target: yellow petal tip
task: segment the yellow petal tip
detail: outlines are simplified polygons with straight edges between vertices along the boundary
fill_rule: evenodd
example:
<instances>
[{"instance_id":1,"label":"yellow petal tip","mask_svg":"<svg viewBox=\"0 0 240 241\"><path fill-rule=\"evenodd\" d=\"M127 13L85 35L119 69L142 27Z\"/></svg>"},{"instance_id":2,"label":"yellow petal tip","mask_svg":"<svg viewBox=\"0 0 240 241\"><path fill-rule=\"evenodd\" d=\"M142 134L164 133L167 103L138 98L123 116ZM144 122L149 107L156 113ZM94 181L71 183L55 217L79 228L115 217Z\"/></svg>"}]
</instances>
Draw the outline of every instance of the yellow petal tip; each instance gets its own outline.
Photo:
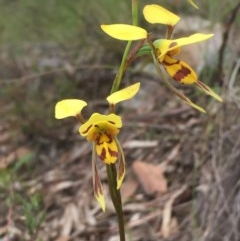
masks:
<instances>
[{"instance_id":1,"label":"yellow petal tip","mask_svg":"<svg viewBox=\"0 0 240 241\"><path fill-rule=\"evenodd\" d=\"M106 209L106 208L104 196L101 194L100 194L97 196L96 194L96 198L99 204L103 211L104 213Z\"/></svg>"},{"instance_id":2,"label":"yellow petal tip","mask_svg":"<svg viewBox=\"0 0 240 241\"><path fill-rule=\"evenodd\" d=\"M60 101L56 104L55 109L55 118L57 119L61 119L72 116L75 116L81 112L81 111L87 104L86 102L81 100L75 99L66 99L61 101Z\"/></svg>"},{"instance_id":3,"label":"yellow petal tip","mask_svg":"<svg viewBox=\"0 0 240 241\"><path fill-rule=\"evenodd\" d=\"M150 5L146 5L143 10L143 13L145 18L148 22L153 24L156 23L164 24L174 26L180 19L180 17L171 12L164 8L156 4L152 4Z\"/></svg>"},{"instance_id":4,"label":"yellow petal tip","mask_svg":"<svg viewBox=\"0 0 240 241\"><path fill-rule=\"evenodd\" d=\"M139 81L138 83L132 85L121 90L114 92L114 93L107 97L107 102L108 100L109 104L114 104L114 105L122 101L130 99L134 97L139 90L140 86L140 85Z\"/></svg>"},{"instance_id":5,"label":"yellow petal tip","mask_svg":"<svg viewBox=\"0 0 240 241\"><path fill-rule=\"evenodd\" d=\"M199 89L203 91L207 94L211 96L220 102L223 102L223 99L209 87L209 86L198 80L195 84L196 84Z\"/></svg>"},{"instance_id":6,"label":"yellow petal tip","mask_svg":"<svg viewBox=\"0 0 240 241\"><path fill-rule=\"evenodd\" d=\"M144 29L136 26L125 24L112 24L108 25L101 25L101 29L107 34L112 37L119 40L131 41L132 40L138 40L147 38L147 31Z\"/></svg>"}]
</instances>

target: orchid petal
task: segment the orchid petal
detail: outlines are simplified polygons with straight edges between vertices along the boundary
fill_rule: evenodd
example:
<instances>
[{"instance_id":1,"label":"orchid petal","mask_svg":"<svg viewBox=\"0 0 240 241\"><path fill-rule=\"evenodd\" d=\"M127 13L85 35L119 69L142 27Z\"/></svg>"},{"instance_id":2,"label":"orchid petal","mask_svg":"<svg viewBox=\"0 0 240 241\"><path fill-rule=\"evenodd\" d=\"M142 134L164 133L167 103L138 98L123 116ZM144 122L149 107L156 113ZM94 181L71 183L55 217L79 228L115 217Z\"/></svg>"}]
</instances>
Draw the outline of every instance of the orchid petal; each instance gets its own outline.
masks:
<instances>
[{"instance_id":1,"label":"orchid petal","mask_svg":"<svg viewBox=\"0 0 240 241\"><path fill-rule=\"evenodd\" d=\"M81 111L87 104L86 102L81 100L75 99L66 99L57 103L55 107L55 117L56 119L60 119L72 116L75 116L81 112Z\"/></svg>"},{"instance_id":2,"label":"orchid petal","mask_svg":"<svg viewBox=\"0 0 240 241\"><path fill-rule=\"evenodd\" d=\"M108 100L109 104L114 104L114 105L122 101L130 99L134 97L139 90L140 86L140 84L139 82L135 84L118 91L114 92L114 93L107 97L107 102Z\"/></svg>"},{"instance_id":3,"label":"orchid petal","mask_svg":"<svg viewBox=\"0 0 240 241\"><path fill-rule=\"evenodd\" d=\"M158 5L154 4L150 5L146 5L143 10L143 13L145 18L148 22L153 24L156 23L164 24L174 26L180 19L180 17L171 12L164 8Z\"/></svg>"},{"instance_id":4,"label":"orchid petal","mask_svg":"<svg viewBox=\"0 0 240 241\"><path fill-rule=\"evenodd\" d=\"M130 41L131 40L138 40L147 38L147 31L144 29L136 26L124 24L113 24L109 25L101 25L102 30L107 34L112 37L116 39L122 40L126 40Z\"/></svg>"}]
</instances>

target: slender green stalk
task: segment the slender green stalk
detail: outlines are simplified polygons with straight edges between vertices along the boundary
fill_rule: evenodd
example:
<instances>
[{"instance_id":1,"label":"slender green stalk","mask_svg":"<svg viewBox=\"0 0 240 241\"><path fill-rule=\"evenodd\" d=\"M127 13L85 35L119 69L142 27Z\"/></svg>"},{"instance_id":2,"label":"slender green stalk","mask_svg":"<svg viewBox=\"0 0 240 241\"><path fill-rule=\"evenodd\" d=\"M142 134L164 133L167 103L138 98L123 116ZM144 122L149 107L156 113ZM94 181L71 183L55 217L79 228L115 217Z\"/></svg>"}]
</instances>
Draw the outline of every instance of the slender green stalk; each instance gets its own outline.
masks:
<instances>
[{"instance_id":1,"label":"slender green stalk","mask_svg":"<svg viewBox=\"0 0 240 241\"><path fill-rule=\"evenodd\" d=\"M128 42L125 48L122 59L118 72L115 77L111 90L111 94L115 92L119 89L119 86L121 82L123 75L126 69L127 59L130 48L132 44L132 41L128 41ZM132 22L135 27L138 23L138 9L139 3L138 5L139 0L132 0Z\"/></svg>"},{"instance_id":2,"label":"slender green stalk","mask_svg":"<svg viewBox=\"0 0 240 241\"><path fill-rule=\"evenodd\" d=\"M115 164L108 164L110 165L106 165L107 171L108 180L110 193L113 204L115 208L118 220L119 231L120 241L125 241L125 232L124 217L122 208L122 204L120 191L121 190L117 189L117 174Z\"/></svg>"},{"instance_id":3,"label":"slender green stalk","mask_svg":"<svg viewBox=\"0 0 240 241\"><path fill-rule=\"evenodd\" d=\"M132 19L133 25L137 26L138 24L138 9L139 3L138 5L139 0L132 0Z\"/></svg>"},{"instance_id":4,"label":"slender green stalk","mask_svg":"<svg viewBox=\"0 0 240 241\"><path fill-rule=\"evenodd\" d=\"M121 82L124 72L126 68L125 67L128 54L129 51L132 43L132 41L128 41L128 42L124 51L124 52L120 66L118 72L115 77L112 87L110 94L114 93L115 92L119 89L119 86Z\"/></svg>"},{"instance_id":5,"label":"slender green stalk","mask_svg":"<svg viewBox=\"0 0 240 241\"><path fill-rule=\"evenodd\" d=\"M121 194L119 189L117 189L117 173L115 164L109 164L111 165L106 165L107 171L108 181L111 198L117 214L119 230L120 241L125 241L125 232L124 217L123 213L122 206ZM124 73L127 67L128 54L131 46L132 45L132 41L128 41L124 51L120 66L118 71L113 82L113 83L110 94L116 92L119 88ZM138 1L140 0L132 0L132 21L133 25L137 25L138 21Z\"/></svg>"}]
</instances>

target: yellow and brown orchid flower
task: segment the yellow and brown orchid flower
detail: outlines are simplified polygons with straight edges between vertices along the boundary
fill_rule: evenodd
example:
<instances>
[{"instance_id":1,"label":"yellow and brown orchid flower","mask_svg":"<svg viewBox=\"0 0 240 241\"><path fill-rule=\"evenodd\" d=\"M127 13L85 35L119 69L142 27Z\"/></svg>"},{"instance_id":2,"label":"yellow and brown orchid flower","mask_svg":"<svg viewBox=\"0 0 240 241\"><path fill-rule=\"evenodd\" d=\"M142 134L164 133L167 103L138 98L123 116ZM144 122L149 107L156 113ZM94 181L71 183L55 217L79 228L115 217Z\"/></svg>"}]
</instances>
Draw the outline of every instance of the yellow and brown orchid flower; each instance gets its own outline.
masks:
<instances>
[{"instance_id":1,"label":"yellow and brown orchid flower","mask_svg":"<svg viewBox=\"0 0 240 241\"><path fill-rule=\"evenodd\" d=\"M118 161L117 178L117 189L120 188L125 175L125 159L123 151L121 145L118 140L117 137L119 130L122 126L122 121L121 117L113 113L114 107L119 102L133 98L135 94L139 91L140 83L135 84L114 93L107 97L108 102L110 107L110 112L107 116L99 113L93 113L87 121L83 121L84 119L81 114L82 109L88 104L85 101L76 99L68 99L62 100L57 103L55 107L55 118L60 119L68 117L74 116L83 123L79 128L79 132L81 136L85 137L88 141L93 143L92 160L93 182L94 194L104 212L105 210L105 204L103 190L100 178L97 169L96 163L97 157L101 160L107 165L113 164Z\"/></svg>"},{"instance_id":2,"label":"yellow and brown orchid flower","mask_svg":"<svg viewBox=\"0 0 240 241\"><path fill-rule=\"evenodd\" d=\"M166 39L159 39L153 42L154 52L155 50L159 62L164 68L171 78L175 79L178 83L187 84L194 84L200 89L209 95L221 102L222 98L217 94L208 86L199 80L195 71L185 62L181 60L176 59L175 56L181 51L181 47L187 45L207 40L213 36L213 34L207 34L197 33L186 37L175 39L170 39L171 31L169 32L176 25L181 18L160 6L155 4L154 4L144 6L143 13L145 18L149 23L156 24L154 23L164 24L168 26L168 33ZM147 31L141 28L135 26L129 25L121 24L121 30L118 25L112 24L114 25L102 25L101 27L103 31L112 37L117 39L124 40L138 40L142 39L147 38ZM202 108L194 104L186 97L182 94L178 94L178 96L191 106L203 112L205 112ZM151 54L152 49L150 45L146 45L141 48L139 52L139 57L143 54ZM192 0L188 1L194 6L197 7ZM175 88L171 87L172 91ZM122 30L125 28L125 31Z\"/></svg>"},{"instance_id":3,"label":"yellow and brown orchid flower","mask_svg":"<svg viewBox=\"0 0 240 241\"><path fill-rule=\"evenodd\" d=\"M159 39L154 42L155 49L156 47L159 62L161 63L169 75L175 80L180 83L185 84L195 84L198 88L219 101L222 102L222 98L217 94L208 86L199 80L195 71L185 62L181 60L175 59L175 56L180 53L182 46L191 44L207 40L213 36L213 34L205 34L197 33L184 38L174 39Z\"/></svg>"}]
</instances>

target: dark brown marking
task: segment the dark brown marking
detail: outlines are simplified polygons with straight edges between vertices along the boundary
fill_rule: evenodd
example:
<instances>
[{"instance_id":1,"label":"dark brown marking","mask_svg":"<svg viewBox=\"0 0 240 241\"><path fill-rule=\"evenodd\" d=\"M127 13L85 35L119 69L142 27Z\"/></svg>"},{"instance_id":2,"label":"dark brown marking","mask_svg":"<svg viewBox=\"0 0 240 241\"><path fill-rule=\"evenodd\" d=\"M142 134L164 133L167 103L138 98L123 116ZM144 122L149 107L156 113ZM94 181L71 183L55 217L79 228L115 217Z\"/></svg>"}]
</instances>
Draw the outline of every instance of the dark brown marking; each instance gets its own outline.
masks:
<instances>
[{"instance_id":1,"label":"dark brown marking","mask_svg":"<svg viewBox=\"0 0 240 241\"><path fill-rule=\"evenodd\" d=\"M108 120L108 122L114 125L117 124L115 122L111 121Z\"/></svg>"},{"instance_id":2,"label":"dark brown marking","mask_svg":"<svg viewBox=\"0 0 240 241\"><path fill-rule=\"evenodd\" d=\"M173 77L173 79L174 79L179 82L183 79L192 72L187 68L183 66L182 67L182 68L175 73Z\"/></svg>"},{"instance_id":3,"label":"dark brown marking","mask_svg":"<svg viewBox=\"0 0 240 241\"><path fill-rule=\"evenodd\" d=\"M100 140L102 135L100 134L99 133L95 139L95 143L96 141L97 145L101 145L105 142L104 141L100 142ZM110 134L106 133L105 134L109 139L110 140L106 142L109 144L113 141L113 140L112 136Z\"/></svg>"},{"instance_id":4,"label":"dark brown marking","mask_svg":"<svg viewBox=\"0 0 240 241\"><path fill-rule=\"evenodd\" d=\"M83 130L83 134L86 134L92 126L91 124L84 132Z\"/></svg>"},{"instance_id":5,"label":"dark brown marking","mask_svg":"<svg viewBox=\"0 0 240 241\"><path fill-rule=\"evenodd\" d=\"M101 153L99 157L100 157L100 159L104 161L106 157L106 150L103 146Z\"/></svg>"},{"instance_id":6,"label":"dark brown marking","mask_svg":"<svg viewBox=\"0 0 240 241\"><path fill-rule=\"evenodd\" d=\"M118 157L118 152L116 151L114 151L109 148L108 149L109 154L113 157Z\"/></svg>"},{"instance_id":7,"label":"dark brown marking","mask_svg":"<svg viewBox=\"0 0 240 241\"><path fill-rule=\"evenodd\" d=\"M163 65L170 66L177 64L181 63L180 62L179 60L174 61L176 62L170 63L164 60L162 63Z\"/></svg>"}]
</instances>

